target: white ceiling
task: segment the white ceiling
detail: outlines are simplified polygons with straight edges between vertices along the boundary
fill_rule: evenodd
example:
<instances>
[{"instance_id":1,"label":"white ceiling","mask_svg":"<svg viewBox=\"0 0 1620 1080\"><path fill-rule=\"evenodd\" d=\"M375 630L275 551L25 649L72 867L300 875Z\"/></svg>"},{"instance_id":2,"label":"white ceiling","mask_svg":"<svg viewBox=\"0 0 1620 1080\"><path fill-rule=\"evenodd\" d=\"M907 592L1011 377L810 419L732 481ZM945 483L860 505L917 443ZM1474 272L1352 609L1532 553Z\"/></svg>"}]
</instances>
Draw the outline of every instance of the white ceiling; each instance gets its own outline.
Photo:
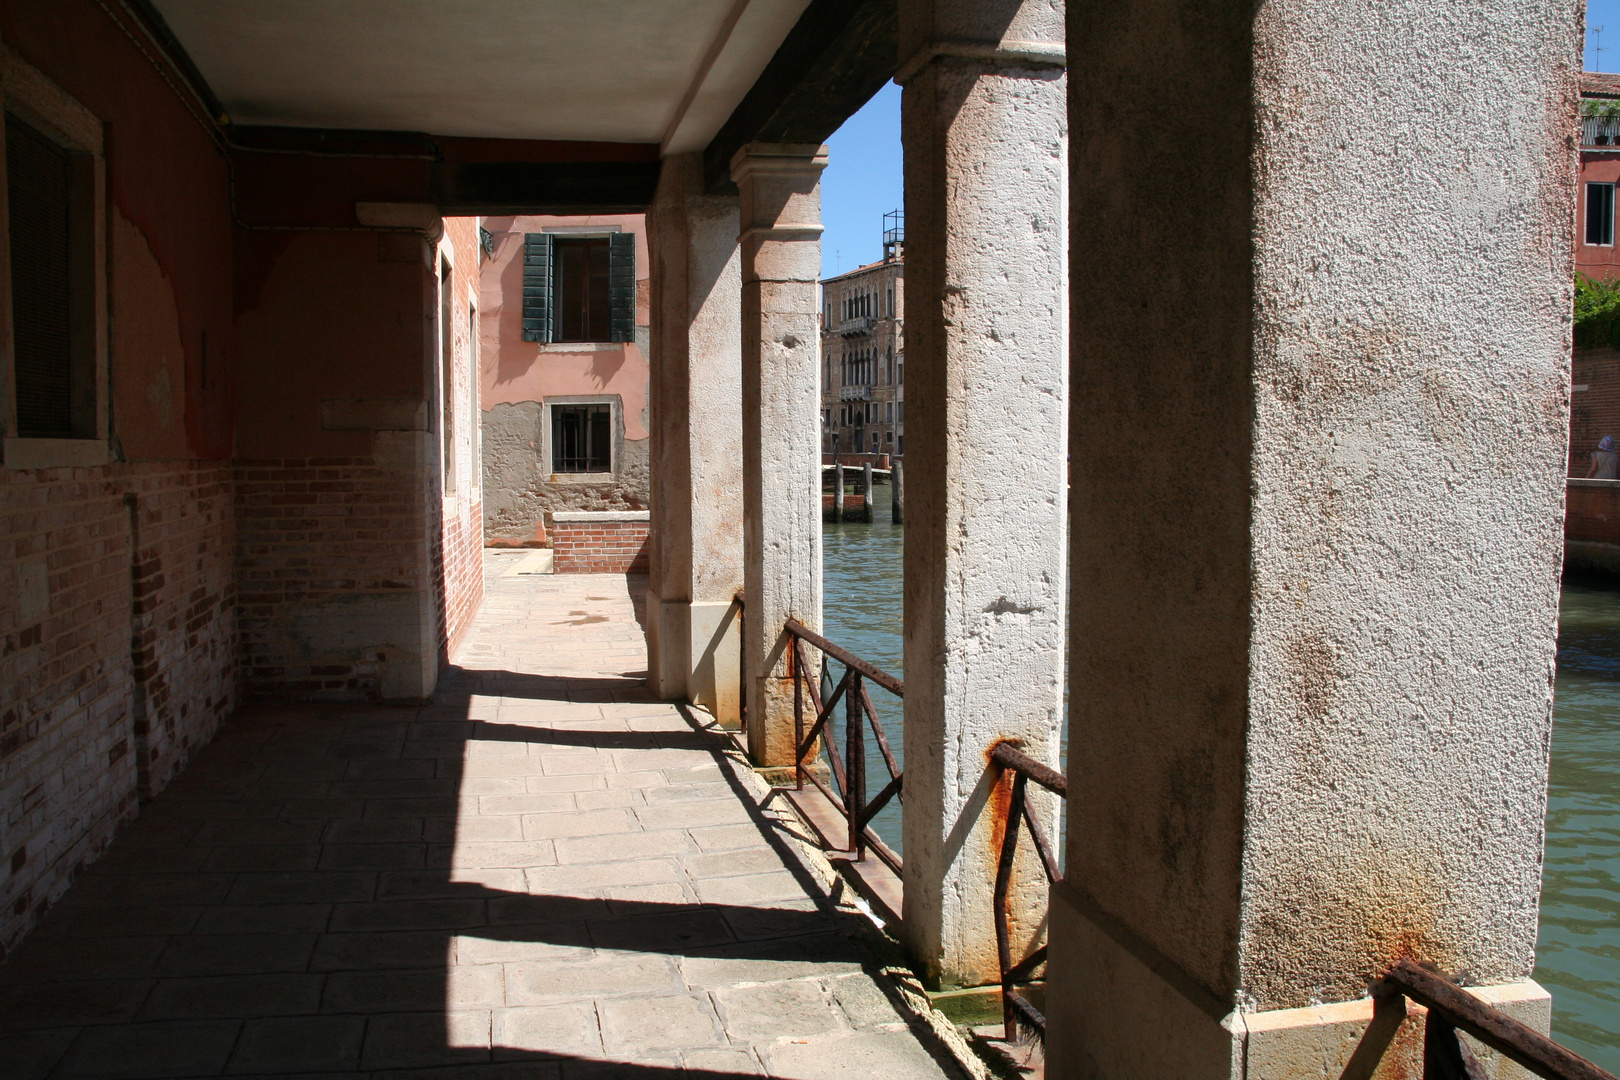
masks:
<instances>
[{"instance_id":1,"label":"white ceiling","mask_svg":"<svg viewBox=\"0 0 1620 1080\"><path fill-rule=\"evenodd\" d=\"M439 135L658 143L669 153L705 147L750 87L809 2L802 0L154 0L158 8L235 123L425 131Z\"/></svg>"}]
</instances>

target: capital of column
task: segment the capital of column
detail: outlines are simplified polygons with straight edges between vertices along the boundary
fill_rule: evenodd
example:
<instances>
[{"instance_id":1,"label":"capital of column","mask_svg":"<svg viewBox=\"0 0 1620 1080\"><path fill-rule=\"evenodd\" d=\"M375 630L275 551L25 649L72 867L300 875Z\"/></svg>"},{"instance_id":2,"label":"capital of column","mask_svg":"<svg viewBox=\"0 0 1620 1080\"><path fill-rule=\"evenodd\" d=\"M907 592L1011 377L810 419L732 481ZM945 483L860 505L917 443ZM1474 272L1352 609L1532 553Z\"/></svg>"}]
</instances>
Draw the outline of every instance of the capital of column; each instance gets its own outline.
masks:
<instances>
[{"instance_id":1,"label":"capital of column","mask_svg":"<svg viewBox=\"0 0 1620 1080\"><path fill-rule=\"evenodd\" d=\"M820 276L819 240L822 232L819 191L820 176L828 161L827 147L819 144L747 143L732 158L731 171L740 193L740 240L744 257L744 282L815 282Z\"/></svg>"},{"instance_id":2,"label":"capital of column","mask_svg":"<svg viewBox=\"0 0 1620 1080\"><path fill-rule=\"evenodd\" d=\"M780 176L800 174L816 179L828 163L828 148L822 144L780 143L748 143L739 148L730 162L731 178L740 185L757 175L766 174Z\"/></svg>"},{"instance_id":3,"label":"capital of column","mask_svg":"<svg viewBox=\"0 0 1620 1080\"><path fill-rule=\"evenodd\" d=\"M1005 68L1030 70L1065 69L1067 65L1065 45L1061 43L1038 41L1008 40L996 42L954 39L929 40L913 51L897 71L893 81L903 86L936 60L948 58L978 61Z\"/></svg>"}]
</instances>

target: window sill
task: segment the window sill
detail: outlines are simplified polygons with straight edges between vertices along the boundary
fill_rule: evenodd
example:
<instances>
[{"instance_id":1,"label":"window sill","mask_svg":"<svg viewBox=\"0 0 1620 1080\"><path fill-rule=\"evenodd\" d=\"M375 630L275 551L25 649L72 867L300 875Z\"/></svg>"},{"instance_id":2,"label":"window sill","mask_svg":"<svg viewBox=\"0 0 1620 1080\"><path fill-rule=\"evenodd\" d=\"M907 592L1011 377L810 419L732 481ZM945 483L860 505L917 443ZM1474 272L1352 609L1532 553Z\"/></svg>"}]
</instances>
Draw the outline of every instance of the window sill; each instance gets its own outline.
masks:
<instances>
[{"instance_id":1,"label":"window sill","mask_svg":"<svg viewBox=\"0 0 1620 1080\"><path fill-rule=\"evenodd\" d=\"M625 349L631 343L625 342L552 342L538 344L540 353L586 353L616 351Z\"/></svg>"},{"instance_id":2,"label":"window sill","mask_svg":"<svg viewBox=\"0 0 1620 1080\"><path fill-rule=\"evenodd\" d=\"M585 473L550 473L550 483L557 484L597 484L614 483L617 474L611 472Z\"/></svg>"},{"instance_id":3,"label":"window sill","mask_svg":"<svg viewBox=\"0 0 1620 1080\"><path fill-rule=\"evenodd\" d=\"M106 439L93 439L5 438L4 443L4 466L13 469L38 469L64 467L90 467L106 464L111 460Z\"/></svg>"}]
</instances>

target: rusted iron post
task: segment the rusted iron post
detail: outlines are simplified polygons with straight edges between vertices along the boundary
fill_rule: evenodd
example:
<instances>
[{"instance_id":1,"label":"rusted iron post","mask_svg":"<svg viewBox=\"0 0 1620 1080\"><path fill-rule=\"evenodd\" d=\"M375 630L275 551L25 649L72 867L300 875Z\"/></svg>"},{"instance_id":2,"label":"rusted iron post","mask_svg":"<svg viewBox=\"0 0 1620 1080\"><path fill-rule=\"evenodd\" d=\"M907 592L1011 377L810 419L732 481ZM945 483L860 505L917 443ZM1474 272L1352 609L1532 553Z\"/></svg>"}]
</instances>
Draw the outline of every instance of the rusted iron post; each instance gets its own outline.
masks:
<instances>
[{"instance_id":1,"label":"rusted iron post","mask_svg":"<svg viewBox=\"0 0 1620 1080\"><path fill-rule=\"evenodd\" d=\"M1013 784L998 863L993 895L994 920L1001 981L1005 1040L1010 1044L1016 1042L1017 1022L1012 1000L1015 993L1007 906L1016 855L1018 828L1026 794L1027 780L1023 771L1013 771Z\"/></svg>"},{"instance_id":2,"label":"rusted iron post","mask_svg":"<svg viewBox=\"0 0 1620 1080\"><path fill-rule=\"evenodd\" d=\"M853 672L852 685L846 695L847 736L846 743L846 789L845 798L849 824L849 849L857 861L864 858L865 844L863 822L866 791L864 744L864 719L860 701L864 690L861 673Z\"/></svg>"},{"instance_id":3,"label":"rusted iron post","mask_svg":"<svg viewBox=\"0 0 1620 1080\"><path fill-rule=\"evenodd\" d=\"M804 727L803 702L804 678L801 645L800 640L789 632L789 638L792 646L789 658L789 667L793 678L794 690L794 703L795 745L794 764L795 786L797 790L802 790L804 773L802 748L805 736Z\"/></svg>"}]
</instances>

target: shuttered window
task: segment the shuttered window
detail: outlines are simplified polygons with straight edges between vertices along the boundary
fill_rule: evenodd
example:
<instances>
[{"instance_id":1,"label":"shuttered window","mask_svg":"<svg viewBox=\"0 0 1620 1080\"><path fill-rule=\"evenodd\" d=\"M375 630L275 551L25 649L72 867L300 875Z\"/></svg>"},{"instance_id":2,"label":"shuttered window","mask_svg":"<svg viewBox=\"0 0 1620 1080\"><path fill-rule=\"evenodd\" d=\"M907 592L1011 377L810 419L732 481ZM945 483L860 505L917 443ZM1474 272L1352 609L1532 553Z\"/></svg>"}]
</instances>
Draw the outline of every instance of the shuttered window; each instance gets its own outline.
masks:
<instances>
[{"instance_id":1,"label":"shuttered window","mask_svg":"<svg viewBox=\"0 0 1620 1080\"><path fill-rule=\"evenodd\" d=\"M614 342L630 342L634 340L635 317L635 238L633 234L621 233L610 236L609 285L609 300L610 322L608 340Z\"/></svg>"},{"instance_id":2,"label":"shuttered window","mask_svg":"<svg viewBox=\"0 0 1620 1080\"><path fill-rule=\"evenodd\" d=\"M551 234L526 234L524 238L523 294L522 307L522 340L545 343L553 341L553 325L552 318L554 243Z\"/></svg>"},{"instance_id":3,"label":"shuttered window","mask_svg":"<svg viewBox=\"0 0 1620 1080\"><path fill-rule=\"evenodd\" d=\"M19 437L70 438L75 436L71 285L73 166L71 153L13 115L5 116L5 130L12 281L15 389Z\"/></svg>"},{"instance_id":4,"label":"shuttered window","mask_svg":"<svg viewBox=\"0 0 1620 1080\"><path fill-rule=\"evenodd\" d=\"M636 287L634 234L619 233L603 238L560 237L553 234L525 234L522 333L524 341L547 342L634 342Z\"/></svg>"}]
</instances>

